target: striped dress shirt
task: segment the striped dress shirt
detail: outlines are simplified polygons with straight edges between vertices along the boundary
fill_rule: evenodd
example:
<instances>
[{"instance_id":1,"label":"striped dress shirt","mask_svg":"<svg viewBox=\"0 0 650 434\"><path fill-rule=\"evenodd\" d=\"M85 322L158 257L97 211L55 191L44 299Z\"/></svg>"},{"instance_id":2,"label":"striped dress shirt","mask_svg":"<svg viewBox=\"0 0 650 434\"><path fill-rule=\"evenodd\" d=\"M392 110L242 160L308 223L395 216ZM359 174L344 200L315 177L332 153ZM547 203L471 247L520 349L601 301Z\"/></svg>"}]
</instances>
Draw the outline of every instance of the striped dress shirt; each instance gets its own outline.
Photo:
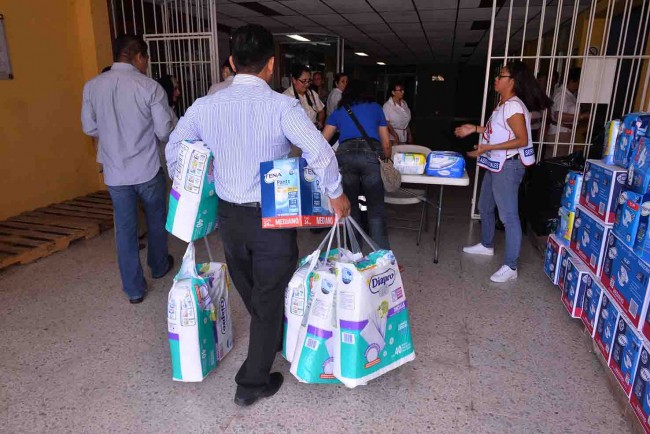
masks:
<instances>
[{"instance_id":1,"label":"striped dress shirt","mask_svg":"<svg viewBox=\"0 0 650 434\"><path fill-rule=\"evenodd\" d=\"M180 120L170 137L166 150L169 173L174 173L180 143L184 140L202 140L211 150L214 156L215 191L220 198L231 203L261 202L260 163L288 157L291 142L302 149L304 158L319 177L325 194L332 198L339 197L342 193L341 179L335 154L327 142L311 122L297 100L273 91L264 80L249 74L237 74L231 86L212 95L197 99Z\"/></svg>"}]
</instances>

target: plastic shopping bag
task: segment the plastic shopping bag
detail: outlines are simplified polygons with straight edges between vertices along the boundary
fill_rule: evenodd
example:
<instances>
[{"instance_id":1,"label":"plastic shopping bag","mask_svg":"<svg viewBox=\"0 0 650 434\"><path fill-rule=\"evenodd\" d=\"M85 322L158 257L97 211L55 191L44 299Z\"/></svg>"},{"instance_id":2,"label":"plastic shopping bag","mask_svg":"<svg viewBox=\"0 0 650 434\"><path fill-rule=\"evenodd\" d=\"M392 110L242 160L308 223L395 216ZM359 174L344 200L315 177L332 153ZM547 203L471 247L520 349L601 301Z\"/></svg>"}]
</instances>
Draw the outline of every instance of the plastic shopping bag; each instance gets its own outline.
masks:
<instances>
[{"instance_id":1,"label":"plastic shopping bag","mask_svg":"<svg viewBox=\"0 0 650 434\"><path fill-rule=\"evenodd\" d=\"M170 347L172 366L172 376L175 381L192 382L201 381L217 366L217 354L215 332L216 311L212 302L209 290L209 278L202 277L196 272L194 243L190 243L184 256L179 272L174 278L174 282L168 296L167 312L168 316L168 338Z\"/></svg>"},{"instance_id":2,"label":"plastic shopping bag","mask_svg":"<svg viewBox=\"0 0 650 434\"><path fill-rule=\"evenodd\" d=\"M396 258L390 250L379 250L353 219L347 217L346 221L358 230L374 251L367 256L352 263L340 261L335 263L337 279L336 308L337 329L334 335L334 376L348 387L354 387L365 383L414 359L415 355L411 335L406 296Z\"/></svg>"},{"instance_id":3,"label":"plastic shopping bag","mask_svg":"<svg viewBox=\"0 0 650 434\"><path fill-rule=\"evenodd\" d=\"M215 193L213 171L213 154L202 141L183 141L180 146L172 188L170 194L166 230L182 240L188 242L194 241L207 235L217 228L217 219L218 197Z\"/></svg>"}]
</instances>

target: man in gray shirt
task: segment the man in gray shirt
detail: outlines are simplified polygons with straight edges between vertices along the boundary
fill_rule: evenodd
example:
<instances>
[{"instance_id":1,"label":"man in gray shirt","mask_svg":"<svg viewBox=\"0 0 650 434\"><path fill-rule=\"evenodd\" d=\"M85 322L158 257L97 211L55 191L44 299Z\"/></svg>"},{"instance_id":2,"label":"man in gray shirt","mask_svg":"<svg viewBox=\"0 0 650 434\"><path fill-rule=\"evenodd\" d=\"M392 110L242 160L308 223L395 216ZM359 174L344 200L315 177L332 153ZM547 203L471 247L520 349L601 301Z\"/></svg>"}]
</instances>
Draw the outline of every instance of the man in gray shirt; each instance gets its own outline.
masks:
<instances>
[{"instance_id":1,"label":"man in gray shirt","mask_svg":"<svg viewBox=\"0 0 650 434\"><path fill-rule=\"evenodd\" d=\"M140 303L144 298L147 288L138 252L137 219L137 199L142 202L146 216L148 229L148 262L153 278L162 278L173 268L173 258L168 253L165 227L166 211L166 183L157 148L157 140L167 141L175 121L175 116L169 107L164 89L154 80L146 76L149 58L147 45L141 37L126 35L116 38L114 47L116 61L109 70L87 82L84 88L81 118L84 133L98 139L97 161L103 165L104 178L113 202L116 233L117 256L123 288L131 303Z\"/></svg>"}]
</instances>

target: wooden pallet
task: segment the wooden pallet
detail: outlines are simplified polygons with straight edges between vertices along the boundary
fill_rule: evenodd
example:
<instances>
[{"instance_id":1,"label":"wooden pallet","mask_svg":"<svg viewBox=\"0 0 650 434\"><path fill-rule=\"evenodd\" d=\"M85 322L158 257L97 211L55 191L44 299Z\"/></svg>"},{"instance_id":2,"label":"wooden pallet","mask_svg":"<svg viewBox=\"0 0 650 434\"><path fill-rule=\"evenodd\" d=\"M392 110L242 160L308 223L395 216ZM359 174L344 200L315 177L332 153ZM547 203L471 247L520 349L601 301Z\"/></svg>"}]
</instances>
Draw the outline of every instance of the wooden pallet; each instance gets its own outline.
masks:
<instances>
[{"instance_id":1,"label":"wooden pallet","mask_svg":"<svg viewBox=\"0 0 650 434\"><path fill-rule=\"evenodd\" d=\"M83 238L87 239L97 236L100 232L113 228L113 211L111 199L107 191L102 191L21 214L4 221L0 221L0 269L16 264L27 264L36 260L67 248L71 242Z\"/></svg>"}]
</instances>

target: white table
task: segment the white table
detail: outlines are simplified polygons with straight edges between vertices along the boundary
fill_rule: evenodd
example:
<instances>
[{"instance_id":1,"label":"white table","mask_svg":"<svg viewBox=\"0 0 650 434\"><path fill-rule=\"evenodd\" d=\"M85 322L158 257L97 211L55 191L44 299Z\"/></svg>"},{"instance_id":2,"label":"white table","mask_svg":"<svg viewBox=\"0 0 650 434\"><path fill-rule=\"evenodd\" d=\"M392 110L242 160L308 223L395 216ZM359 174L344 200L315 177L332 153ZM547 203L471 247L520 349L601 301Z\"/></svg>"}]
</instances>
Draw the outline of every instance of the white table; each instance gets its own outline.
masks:
<instances>
[{"instance_id":1,"label":"white table","mask_svg":"<svg viewBox=\"0 0 650 434\"><path fill-rule=\"evenodd\" d=\"M442 210L442 202L444 186L469 186L470 180L466 171L464 171L463 176L459 178L455 178L439 177L423 175L410 175L402 174L401 177L402 184L438 185L440 186L440 188L437 205L437 215L434 239L434 263L438 263L440 233ZM428 200L428 188L426 199Z\"/></svg>"}]
</instances>

